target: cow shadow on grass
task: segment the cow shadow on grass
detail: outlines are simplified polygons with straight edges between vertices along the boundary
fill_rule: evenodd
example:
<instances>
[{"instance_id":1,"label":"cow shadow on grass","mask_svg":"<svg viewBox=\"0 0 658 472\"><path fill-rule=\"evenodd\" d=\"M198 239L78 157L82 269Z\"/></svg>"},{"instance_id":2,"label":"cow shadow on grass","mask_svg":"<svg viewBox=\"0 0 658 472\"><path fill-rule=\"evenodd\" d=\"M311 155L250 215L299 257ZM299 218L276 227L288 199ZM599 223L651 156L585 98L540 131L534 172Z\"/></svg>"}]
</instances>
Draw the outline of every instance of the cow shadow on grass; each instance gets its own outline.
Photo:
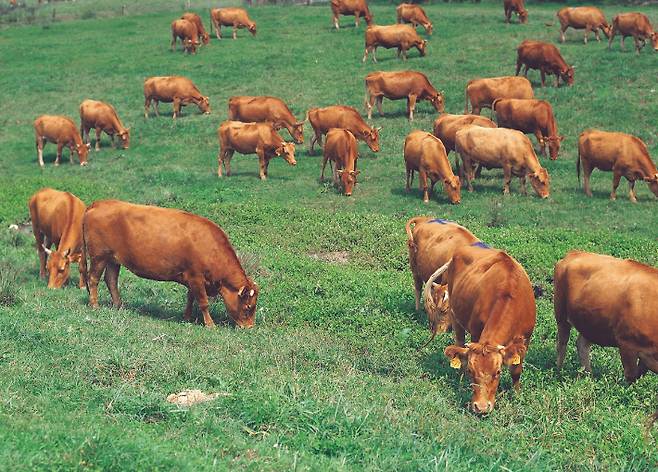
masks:
<instances>
[{"instance_id":1,"label":"cow shadow on grass","mask_svg":"<svg viewBox=\"0 0 658 472\"><path fill-rule=\"evenodd\" d=\"M134 301L128 303L124 303L122 308L137 312L140 316L144 316L156 319L179 324L188 323L183 320L184 310L184 306L177 307L168 307L154 303ZM210 313L213 320L217 326L227 326L230 324L228 319L226 313L213 306L211 302ZM191 323L204 327L203 316L197 306L195 305L193 310Z\"/></svg>"}]
</instances>

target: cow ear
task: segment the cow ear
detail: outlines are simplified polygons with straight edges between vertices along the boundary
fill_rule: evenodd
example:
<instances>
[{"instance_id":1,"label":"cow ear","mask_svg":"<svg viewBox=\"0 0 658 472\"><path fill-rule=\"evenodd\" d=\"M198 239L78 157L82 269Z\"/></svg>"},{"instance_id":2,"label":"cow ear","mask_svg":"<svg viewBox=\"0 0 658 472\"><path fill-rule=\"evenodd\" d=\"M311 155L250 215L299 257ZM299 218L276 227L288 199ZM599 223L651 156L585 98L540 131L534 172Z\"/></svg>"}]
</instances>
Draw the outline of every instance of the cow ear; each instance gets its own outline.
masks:
<instances>
[{"instance_id":1,"label":"cow ear","mask_svg":"<svg viewBox=\"0 0 658 472\"><path fill-rule=\"evenodd\" d=\"M559 139L560 142L564 140L565 138L562 134L561 136L560 134Z\"/></svg>"},{"instance_id":2,"label":"cow ear","mask_svg":"<svg viewBox=\"0 0 658 472\"><path fill-rule=\"evenodd\" d=\"M76 254L78 255L68 256L69 263L79 263L81 260L81 253Z\"/></svg>"},{"instance_id":3,"label":"cow ear","mask_svg":"<svg viewBox=\"0 0 658 472\"><path fill-rule=\"evenodd\" d=\"M63 253L63 257L67 258L70 254L71 253L71 249L69 248Z\"/></svg>"},{"instance_id":4,"label":"cow ear","mask_svg":"<svg viewBox=\"0 0 658 472\"><path fill-rule=\"evenodd\" d=\"M342 176L343 172L344 174L344 169L338 169L337 172L338 175L341 176Z\"/></svg>"},{"instance_id":5,"label":"cow ear","mask_svg":"<svg viewBox=\"0 0 658 472\"><path fill-rule=\"evenodd\" d=\"M238 293L238 296L242 299L247 297L250 292L248 290L247 286L243 286L239 289Z\"/></svg>"},{"instance_id":6,"label":"cow ear","mask_svg":"<svg viewBox=\"0 0 658 472\"><path fill-rule=\"evenodd\" d=\"M507 346L501 347L500 352L503 357L503 363L508 366L513 365L519 365L527 352L527 348L525 344L525 340L522 336L518 336L510 343Z\"/></svg>"},{"instance_id":7,"label":"cow ear","mask_svg":"<svg viewBox=\"0 0 658 472\"><path fill-rule=\"evenodd\" d=\"M463 347L452 345L445 348L444 352L445 356L449 358L451 367L457 369L461 368L463 362L469 350L468 347Z\"/></svg>"}]
</instances>

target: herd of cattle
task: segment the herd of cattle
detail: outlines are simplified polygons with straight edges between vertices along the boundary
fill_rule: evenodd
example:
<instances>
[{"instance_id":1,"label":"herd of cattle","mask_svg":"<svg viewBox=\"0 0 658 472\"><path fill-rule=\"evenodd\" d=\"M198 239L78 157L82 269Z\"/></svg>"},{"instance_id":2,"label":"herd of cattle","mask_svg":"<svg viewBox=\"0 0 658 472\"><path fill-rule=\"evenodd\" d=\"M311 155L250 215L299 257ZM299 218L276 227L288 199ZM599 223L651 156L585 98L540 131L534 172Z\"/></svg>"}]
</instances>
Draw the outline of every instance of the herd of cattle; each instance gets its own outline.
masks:
<instances>
[{"instance_id":1,"label":"herd of cattle","mask_svg":"<svg viewBox=\"0 0 658 472\"><path fill-rule=\"evenodd\" d=\"M46 188L33 195L28 203L42 276L48 278L48 288L60 288L68 281L71 263L79 263L80 287L88 289L90 306L98 307L98 283L103 275L114 306L121 306L118 278L121 265L142 278L176 282L188 288L184 320L191 320L195 299L209 328L214 325L208 309L208 298L221 295L231 319L240 327L254 326L259 287L246 274L225 233L212 221L183 211L108 200L97 201L88 207L74 194ZM503 168L504 193L508 194L512 176L519 177L523 193L527 177L539 197L548 198L550 179L525 132L535 134L541 153L557 160L561 141L551 104L536 98L528 78L518 77L521 67L541 70L542 86L547 72L571 86L575 73L552 44L525 40L518 48L516 76L471 80L466 87L465 115L445 114L443 93L436 90L424 74L413 71L369 73L365 79L367 116L371 120L374 105L382 115L382 99L407 100L408 119L412 121L417 100L428 100L439 114L431 133L416 129L405 138L403 151L408 191L417 171L425 203L436 182L441 182L451 203L460 203L462 182L465 178L469 189L482 169ZM424 305L433 335L453 329L456 342L444 350L454 369L465 365L473 385L472 409L479 414L492 411L503 365L508 367L517 390L536 319L536 307L532 285L522 266L504 251L493 249L463 227L447 220L417 217L407 221L409 259L415 287L416 309ZM571 327L580 332L577 345L582 366L589 371L589 345L618 346L627 380L631 383L648 370L658 372L658 304L658 269L632 261L583 252L571 252L554 267L554 306L558 332L558 368L562 365ZM380 151L379 128L369 125L355 108L341 105L310 109L301 122L281 99L267 96L238 96L228 99L229 119L218 126L218 177L231 175L230 161L234 152L258 155L261 179L267 178L269 161L278 155L295 166L295 145L304 143L303 125L308 121L314 132L309 144L311 153L316 143L323 148L321 180L329 160L334 180L349 197L359 176L357 139L365 142L374 153ZM658 171L641 139L622 133L587 130L579 136L577 170L583 169L585 191L590 197L589 176L594 168L613 172L613 200L622 175L629 181L631 200L635 201L634 182L643 179L658 197ZM57 144L56 166L65 147L78 156L81 165L88 163L90 129L96 131L96 151L103 131L127 149L130 144L130 129L124 126L111 104L86 99L80 106L80 132L71 118L43 114L34 121L39 166L43 166L43 147L46 140ZM414 27L421 24L430 35L433 26L419 5L403 4L397 7L398 22L412 25L375 26L365 0L331 0L335 28L339 28L339 15L363 16L367 22L365 58L379 46L398 48L398 55L415 46L423 56L427 42L419 38ZM648 37L658 50L658 39L643 14L618 14L610 27L595 7L560 9L561 35L568 26L597 33L599 29L612 40L616 32L635 36L636 46ZM159 102L172 103L174 120L185 105L194 104L204 113L210 114L210 102L187 77L151 77L144 81L145 118L153 107L157 116ZM172 49L180 37L187 52L210 40L197 14L187 13L172 23ZM256 25L241 8L212 9L211 17L218 39L221 27L246 28L255 36ZM507 21L515 11L523 23L529 17L521 0L504 0ZM498 123L479 115L483 108L491 108ZM284 127L295 142L286 142L278 133ZM447 156L452 150L458 156L454 170Z\"/></svg>"}]
</instances>

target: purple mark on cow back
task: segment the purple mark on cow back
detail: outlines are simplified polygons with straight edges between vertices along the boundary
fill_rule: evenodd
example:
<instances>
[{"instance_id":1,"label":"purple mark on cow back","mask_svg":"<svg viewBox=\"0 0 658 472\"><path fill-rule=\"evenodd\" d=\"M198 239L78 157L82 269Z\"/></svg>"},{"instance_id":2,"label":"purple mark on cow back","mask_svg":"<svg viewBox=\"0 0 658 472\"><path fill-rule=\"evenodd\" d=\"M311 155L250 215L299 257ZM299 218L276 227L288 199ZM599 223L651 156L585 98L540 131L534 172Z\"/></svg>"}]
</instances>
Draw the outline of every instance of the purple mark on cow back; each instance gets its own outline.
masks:
<instances>
[{"instance_id":1,"label":"purple mark on cow back","mask_svg":"<svg viewBox=\"0 0 658 472\"><path fill-rule=\"evenodd\" d=\"M471 246L486 249L491 249L491 247L485 243L481 241L473 243L472 242Z\"/></svg>"},{"instance_id":2,"label":"purple mark on cow back","mask_svg":"<svg viewBox=\"0 0 658 472\"><path fill-rule=\"evenodd\" d=\"M446 224L451 223L451 221L444 219L437 218L429 221L429 223L431 223Z\"/></svg>"}]
</instances>

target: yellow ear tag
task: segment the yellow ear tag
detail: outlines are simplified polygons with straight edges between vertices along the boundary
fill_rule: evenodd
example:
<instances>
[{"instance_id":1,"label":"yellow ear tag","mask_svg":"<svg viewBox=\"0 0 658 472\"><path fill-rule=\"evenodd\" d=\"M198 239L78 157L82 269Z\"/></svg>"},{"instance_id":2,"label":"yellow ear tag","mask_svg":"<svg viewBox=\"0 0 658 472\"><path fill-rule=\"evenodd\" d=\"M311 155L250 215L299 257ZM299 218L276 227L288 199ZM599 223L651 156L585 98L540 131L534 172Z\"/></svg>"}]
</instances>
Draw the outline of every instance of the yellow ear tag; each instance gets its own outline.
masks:
<instances>
[{"instance_id":1,"label":"yellow ear tag","mask_svg":"<svg viewBox=\"0 0 658 472\"><path fill-rule=\"evenodd\" d=\"M459 357L455 356L457 357L452 358L450 362L450 367L454 368L455 369L459 369L461 366L461 362L459 358Z\"/></svg>"},{"instance_id":2,"label":"yellow ear tag","mask_svg":"<svg viewBox=\"0 0 658 472\"><path fill-rule=\"evenodd\" d=\"M512 357L511 362L512 365L518 365L521 363L521 359L518 353Z\"/></svg>"}]
</instances>

